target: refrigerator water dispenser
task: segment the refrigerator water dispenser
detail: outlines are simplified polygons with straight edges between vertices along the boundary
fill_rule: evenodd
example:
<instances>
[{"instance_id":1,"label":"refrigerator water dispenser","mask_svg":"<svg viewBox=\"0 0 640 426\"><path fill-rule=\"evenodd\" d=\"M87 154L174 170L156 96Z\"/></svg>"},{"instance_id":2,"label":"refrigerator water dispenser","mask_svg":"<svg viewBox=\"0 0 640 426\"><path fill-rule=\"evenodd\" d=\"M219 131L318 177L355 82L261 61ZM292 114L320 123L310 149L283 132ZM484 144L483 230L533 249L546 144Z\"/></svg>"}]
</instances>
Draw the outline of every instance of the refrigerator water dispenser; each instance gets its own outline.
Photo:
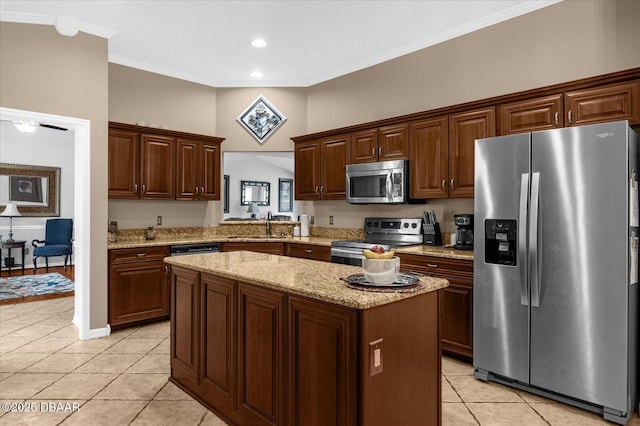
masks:
<instances>
[{"instance_id":1,"label":"refrigerator water dispenser","mask_svg":"<svg viewBox=\"0 0 640 426\"><path fill-rule=\"evenodd\" d=\"M489 263L512 266L517 266L517 220L485 219L485 262Z\"/></svg>"}]
</instances>

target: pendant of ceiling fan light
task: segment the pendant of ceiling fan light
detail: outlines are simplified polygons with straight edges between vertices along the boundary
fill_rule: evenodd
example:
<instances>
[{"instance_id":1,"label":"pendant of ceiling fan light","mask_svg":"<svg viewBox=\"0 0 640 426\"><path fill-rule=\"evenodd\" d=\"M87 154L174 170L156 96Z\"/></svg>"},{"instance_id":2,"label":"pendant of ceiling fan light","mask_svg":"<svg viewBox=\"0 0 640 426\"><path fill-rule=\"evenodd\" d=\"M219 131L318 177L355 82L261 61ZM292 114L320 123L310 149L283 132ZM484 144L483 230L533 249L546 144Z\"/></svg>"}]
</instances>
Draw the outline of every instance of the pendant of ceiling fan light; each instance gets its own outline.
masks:
<instances>
[{"instance_id":1,"label":"pendant of ceiling fan light","mask_svg":"<svg viewBox=\"0 0 640 426\"><path fill-rule=\"evenodd\" d=\"M17 120L19 121L14 121L13 123L17 130L24 133L32 133L36 130L36 126L37 128L39 124L33 121Z\"/></svg>"}]
</instances>

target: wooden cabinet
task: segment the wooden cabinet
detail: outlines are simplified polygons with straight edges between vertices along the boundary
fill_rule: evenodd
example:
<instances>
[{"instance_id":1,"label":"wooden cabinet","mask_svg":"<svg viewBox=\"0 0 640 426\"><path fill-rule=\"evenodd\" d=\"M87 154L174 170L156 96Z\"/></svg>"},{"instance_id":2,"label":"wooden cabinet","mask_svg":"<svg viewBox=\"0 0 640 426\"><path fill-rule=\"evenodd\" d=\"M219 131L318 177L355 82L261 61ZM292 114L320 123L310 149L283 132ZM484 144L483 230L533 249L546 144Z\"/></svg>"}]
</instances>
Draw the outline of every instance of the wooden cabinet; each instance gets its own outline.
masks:
<instances>
[{"instance_id":1,"label":"wooden cabinet","mask_svg":"<svg viewBox=\"0 0 640 426\"><path fill-rule=\"evenodd\" d=\"M406 122L398 125L391 125L373 129L369 129L357 132L351 134L351 147L350 164L407 159L409 158L409 126Z\"/></svg>"},{"instance_id":2,"label":"wooden cabinet","mask_svg":"<svg viewBox=\"0 0 640 426\"><path fill-rule=\"evenodd\" d=\"M410 198L423 198L474 197L474 159L475 139L495 136L495 108L487 108L448 116L413 122L410 125L410 156L411 160L410 175Z\"/></svg>"},{"instance_id":3,"label":"wooden cabinet","mask_svg":"<svg viewBox=\"0 0 640 426\"><path fill-rule=\"evenodd\" d=\"M435 198L447 198L449 194L447 183L449 179L449 144L448 117L434 118L410 123L410 156L411 160L410 171L410 197L418 199Z\"/></svg>"},{"instance_id":4,"label":"wooden cabinet","mask_svg":"<svg viewBox=\"0 0 640 426\"><path fill-rule=\"evenodd\" d=\"M606 85L600 87L583 89L504 104L498 106L499 124L499 134L504 135L572 126L576 126L618 120L628 120L632 123L640 122L640 83L636 81L619 84Z\"/></svg>"},{"instance_id":5,"label":"wooden cabinet","mask_svg":"<svg viewBox=\"0 0 640 426\"><path fill-rule=\"evenodd\" d=\"M640 122L640 81L609 85L601 87L572 91L564 94L565 107L568 127L609 121L628 120L632 123Z\"/></svg>"},{"instance_id":6,"label":"wooden cabinet","mask_svg":"<svg viewBox=\"0 0 640 426\"><path fill-rule=\"evenodd\" d=\"M557 94L534 99L530 99L501 105L498 107L499 125L499 135L505 135L564 127L563 98L562 94Z\"/></svg>"},{"instance_id":7,"label":"wooden cabinet","mask_svg":"<svg viewBox=\"0 0 640 426\"><path fill-rule=\"evenodd\" d=\"M314 301L300 297L290 296L288 317L289 323L288 340L289 350L289 404L288 425L356 425L357 358L356 331L357 318L355 310Z\"/></svg>"},{"instance_id":8,"label":"wooden cabinet","mask_svg":"<svg viewBox=\"0 0 640 426\"><path fill-rule=\"evenodd\" d=\"M331 137L297 143L294 148L295 162L295 200L345 199L346 189L346 165L349 159L350 147L350 134L342 134Z\"/></svg>"},{"instance_id":9,"label":"wooden cabinet","mask_svg":"<svg viewBox=\"0 0 640 426\"><path fill-rule=\"evenodd\" d=\"M474 197L474 161L475 139L495 137L495 108L491 107L450 115L449 119L449 151L450 159L448 184L450 197Z\"/></svg>"},{"instance_id":10,"label":"wooden cabinet","mask_svg":"<svg viewBox=\"0 0 640 426\"><path fill-rule=\"evenodd\" d=\"M220 162L220 143L208 142L181 138L177 140L177 150L176 199L183 200L220 200L220 173L221 169Z\"/></svg>"},{"instance_id":11,"label":"wooden cabinet","mask_svg":"<svg viewBox=\"0 0 640 426\"><path fill-rule=\"evenodd\" d=\"M151 248L119 249L110 251L109 268L109 286L108 290L109 308L109 322L112 327L128 325L150 320L166 318L169 314L169 298L168 271L162 259L170 254L168 247L149 247Z\"/></svg>"},{"instance_id":12,"label":"wooden cabinet","mask_svg":"<svg viewBox=\"0 0 640 426\"><path fill-rule=\"evenodd\" d=\"M431 276L445 278L451 284L440 293L441 337L442 350L462 357L470 361L473 355L473 261L404 254L398 254L403 268L423 273Z\"/></svg>"},{"instance_id":13,"label":"wooden cabinet","mask_svg":"<svg viewBox=\"0 0 640 426\"><path fill-rule=\"evenodd\" d=\"M292 257L303 258L322 261L330 262L331 258L330 247L326 246L322 246L310 244L298 243L287 243L287 250L286 255Z\"/></svg>"},{"instance_id":14,"label":"wooden cabinet","mask_svg":"<svg viewBox=\"0 0 640 426\"><path fill-rule=\"evenodd\" d=\"M108 198L135 199L179 199L220 200L220 144L224 139L220 138L131 125L121 123L109 122Z\"/></svg>"},{"instance_id":15,"label":"wooden cabinet","mask_svg":"<svg viewBox=\"0 0 640 426\"><path fill-rule=\"evenodd\" d=\"M276 425L284 422L285 414L285 335L283 327L285 320L284 294L240 282L238 286L238 300L239 304L238 323L238 390L239 394L238 407L239 413L251 422Z\"/></svg>"},{"instance_id":16,"label":"wooden cabinet","mask_svg":"<svg viewBox=\"0 0 640 426\"><path fill-rule=\"evenodd\" d=\"M263 242L221 242L221 252L236 251L251 251L264 253L271 254L284 255L284 243L280 242L270 242L267 241Z\"/></svg>"}]
</instances>

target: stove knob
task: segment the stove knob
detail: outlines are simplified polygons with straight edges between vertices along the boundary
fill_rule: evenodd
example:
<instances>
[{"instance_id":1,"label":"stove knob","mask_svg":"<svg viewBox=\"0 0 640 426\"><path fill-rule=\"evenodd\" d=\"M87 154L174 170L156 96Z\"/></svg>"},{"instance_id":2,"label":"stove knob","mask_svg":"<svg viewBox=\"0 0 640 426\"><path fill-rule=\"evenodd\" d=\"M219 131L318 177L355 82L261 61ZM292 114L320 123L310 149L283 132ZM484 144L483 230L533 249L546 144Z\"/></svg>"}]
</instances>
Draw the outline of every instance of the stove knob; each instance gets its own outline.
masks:
<instances>
[{"instance_id":1,"label":"stove knob","mask_svg":"<svg viewBox=\"0 0 640 426\"><path fill-rule=\"evenodd\" d=\"M409 226L409 224L405 222L404 225L403 223L404 228L408 228Z\"/></svg>"},{"instance_id":2,"label":"stove knob","mask_svg":"<svg viewBox=\"0 0 640 426\"><path fill-rule=\"evenodd\" d=\"M372 222L367 222L366 225L367 227L371 227L372 226Z\"/></svg>"},{"instance_id":3,"label":"stove knob","mask_svg":"<svg viewBox=\"0 0 640 426\"><path fill-rule=\"evenodd\" d=\"M411 227L415 229L417 226L417 224L416 223L412 223Z\"/></svg>"}]
</instances>

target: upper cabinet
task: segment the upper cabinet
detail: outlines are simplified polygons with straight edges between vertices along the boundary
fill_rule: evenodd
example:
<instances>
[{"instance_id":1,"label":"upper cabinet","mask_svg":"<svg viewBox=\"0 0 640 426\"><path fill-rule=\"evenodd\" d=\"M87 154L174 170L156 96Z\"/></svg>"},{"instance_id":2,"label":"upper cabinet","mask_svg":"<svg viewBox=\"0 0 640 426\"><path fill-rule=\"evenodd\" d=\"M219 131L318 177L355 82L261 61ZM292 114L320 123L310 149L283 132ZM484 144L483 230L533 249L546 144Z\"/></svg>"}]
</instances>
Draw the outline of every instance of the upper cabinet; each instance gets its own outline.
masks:
<instances>
[{"instance_id":1,"label":"upper cabinet","mask_svg":"<svg viewBox=\"0 0 640 426\"><path fill-rule=\"evenodd\" d=\"M504 104L498 106L499 124L499 134L504 135L526 132L620 120L627 120L632 124L640 122L640 83L635 81L618 84L614 84L593 88L587 88Z\"/></svg>"},{"instance_id":2,"label":"upper cabinet","mask_svg":"<svg viewBox=\"0 0 640 426\"><path fill-rule=\"evenodd\" d=\"M220 161L221 154L220 152L221 146L220 142L208 142L191 139L184 139L180 138L177 142L177 164L176 199L183 200L220 200L220 174L221 170Z\"/></svg>"},{"instance_id":3,"label":"upper cabinet","mask_svg":"<svg viewBox=\"0 0 640 426\"><path fill-rule=\"evenodd\" d=\"M108 192L109 198L132 199L177 199L220 200L220 145L223 139L214 137L190 134L110 122L109 127L109 177Z\"/></svg>"},{"instance_id":4,"label":"upper cabinet","mask_svg":"<svg viewBox=\"0 0 640 426\"><path fill-rule=\"evenodd\" d=\"M345 199L346 191L346 166L348 162L350 149L350 134L341 134L330 137L296 143L294 151L295 159L295 200Z\"/></svg>"},{"instance_id":5,"label":"upper cabinet","mask_svg":"<svg viewBox=\"0 0 640 426\"><path fill-rule=\"evenodd\" d=\"M393 125L372 129L368 129L351 133L351 147L350 164L407 159L409 158L409 127L407 123L403 123L398 125Z\"/></svg>"}]
</instances>

